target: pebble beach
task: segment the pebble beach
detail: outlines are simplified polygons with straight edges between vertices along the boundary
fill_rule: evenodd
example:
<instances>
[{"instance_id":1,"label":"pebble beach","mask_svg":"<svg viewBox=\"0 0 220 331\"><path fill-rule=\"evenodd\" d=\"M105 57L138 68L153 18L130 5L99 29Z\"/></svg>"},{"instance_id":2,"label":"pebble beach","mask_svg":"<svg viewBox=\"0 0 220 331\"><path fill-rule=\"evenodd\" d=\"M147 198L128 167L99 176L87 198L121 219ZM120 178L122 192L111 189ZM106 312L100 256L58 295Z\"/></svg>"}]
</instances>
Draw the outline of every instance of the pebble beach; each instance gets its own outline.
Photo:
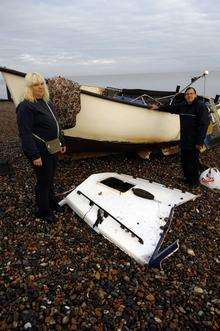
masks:
<instances>
[{"instance_id":1,"label":"pebble beach","mask_svg":"<svg viewBox=\"0 0 220 331\"><path fill-rule=\"evenodd\" d=\"M164 242L165 247L177 239L180 243L180 249L164 262L161 270L139 265L121 250L93 231L67 207L62 214L56 215L56 223L48 226L34 216L34 175L20 148L14 106L7 102L0 102L0 160L8 160L11 169L8 175L0 177L0 330L119 330L123 331L136 330L220 330L220 300L219 295L220 273L219 237L220 231L220 191L213 191L203 186L190 190L180 182L181 174L179 155L165 156L153 155L150 160L144 160L133 154L119 154L96 158L77 160L70 156L60 159L55 180L55 187L60 200L65 196L64 192L78 185L91 174L101 172L117 172L154 181L170 187L192 192L198 195L197 199L179 206L175 210L172 224ZM201 162L209 167L219 167L220 157L219 146L202 153Z\"/></svg>"}]
</instances>

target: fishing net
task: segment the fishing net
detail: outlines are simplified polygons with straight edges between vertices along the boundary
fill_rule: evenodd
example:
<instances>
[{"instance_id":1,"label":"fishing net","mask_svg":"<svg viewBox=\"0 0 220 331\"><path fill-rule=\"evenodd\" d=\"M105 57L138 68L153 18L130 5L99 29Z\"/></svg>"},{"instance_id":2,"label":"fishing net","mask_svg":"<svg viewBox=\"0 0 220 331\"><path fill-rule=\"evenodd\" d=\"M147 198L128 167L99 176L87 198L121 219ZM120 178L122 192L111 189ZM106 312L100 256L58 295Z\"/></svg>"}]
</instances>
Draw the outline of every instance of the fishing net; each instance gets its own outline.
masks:
<instances>
[{"instance_id":1,"label":"fishing net","mask_svg":"<svg viewBox=\"0 0 220 331\"><path fill-rule=\"evenodd\" d=\"M47 80L47 84L49 89L50 94L50 98L54 106L54 109L59 121L60 126L62 129L66 129L74 127L76 123L76 117L80 110L80 85L77 83L67 79L63 77L55 77Z\"/></svg>"}]
</instances>

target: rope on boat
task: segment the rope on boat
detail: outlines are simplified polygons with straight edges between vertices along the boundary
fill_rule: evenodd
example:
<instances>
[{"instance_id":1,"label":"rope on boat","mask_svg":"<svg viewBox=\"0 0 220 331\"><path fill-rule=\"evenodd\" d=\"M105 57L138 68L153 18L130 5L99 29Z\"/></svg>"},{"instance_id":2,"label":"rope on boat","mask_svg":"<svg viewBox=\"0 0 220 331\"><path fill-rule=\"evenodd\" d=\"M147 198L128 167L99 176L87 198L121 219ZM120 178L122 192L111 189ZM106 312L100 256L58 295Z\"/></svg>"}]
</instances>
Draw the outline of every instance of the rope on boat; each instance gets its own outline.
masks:
<instances>
[{"instance_id":1,"label":"rope on boat","mask_svg":"<svg viewBox=\"0 0 220 331\"><path fill-rule=\"evenodd\" d=\"M140 99L141 98L145 105L147 104L144 99L144 97L146 97L160 104L161 104L160 100L159 102L158 99L154 98L149 95L145 94L144 94L140 96L139 96L131 101L133 102ZM167 99L167 96L166 97Z\"/></svg>"}]
</instances>

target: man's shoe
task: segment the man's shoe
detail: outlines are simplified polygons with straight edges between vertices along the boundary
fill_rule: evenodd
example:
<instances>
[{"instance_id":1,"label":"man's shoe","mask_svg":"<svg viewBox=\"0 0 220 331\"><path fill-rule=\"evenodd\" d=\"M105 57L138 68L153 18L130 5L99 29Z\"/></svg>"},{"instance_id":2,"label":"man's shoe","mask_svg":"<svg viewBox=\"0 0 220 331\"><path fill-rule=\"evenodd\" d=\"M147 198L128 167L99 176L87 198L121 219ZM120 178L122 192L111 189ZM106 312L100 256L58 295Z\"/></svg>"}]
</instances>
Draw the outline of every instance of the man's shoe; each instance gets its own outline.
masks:
<instances>
[{"instance_id":1,"label":"man's shoe","mask_svg":"<svg viewBox=\"0 0 220 331\"><path fill-rule=\"evenodd\" d=\"M188 184L191 189L193 189L197 188L200 184L200 182L198 181L194 182L189 182Z\"/></svg>"},{"instance_id":2,"label":"man's shoe","mask_svg":"<svg viewBox=\"0 0 220 331\"><path fill-rule=\"evenodd\" d=\"M187 184L188 185L189 184L189 180L185 177L183 177L182 179L181 177L181 181L183 184Z\"/></svg>"},{"instance_id":3,"label":"man's shoe","mask_svg":"<svg viewBox=\"0 0 220 331\"><path fill-rule=\"evenodd\" d=\"M41 218L45 215L44 214L37 210L35 213L35 217L40 219Z\"/></svg>"}]
</instances>

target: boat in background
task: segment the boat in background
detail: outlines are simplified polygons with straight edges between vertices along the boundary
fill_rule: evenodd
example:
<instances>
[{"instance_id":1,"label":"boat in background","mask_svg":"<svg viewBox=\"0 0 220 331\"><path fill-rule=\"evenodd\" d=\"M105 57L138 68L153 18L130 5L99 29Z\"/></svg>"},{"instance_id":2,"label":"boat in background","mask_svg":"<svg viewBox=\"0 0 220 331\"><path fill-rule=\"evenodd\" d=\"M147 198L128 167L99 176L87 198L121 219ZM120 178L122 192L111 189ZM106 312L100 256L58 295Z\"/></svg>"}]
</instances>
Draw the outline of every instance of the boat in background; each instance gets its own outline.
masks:
<instances>
[{"instance_id":1,"label":"boat in background","mask_svg":"<svg viewBox=\"0 0 220 331\"><path fill-rule=\"evenodd\" d=\"M77 152L91 152L95 151L102 152L112 152L130 150L140 151L150 146L159 148L174 145L178 143L180 136L180 129L179 116L173 114L162 112L157 112L149 109L149 104L156 101L160 103L167 101L177 95L177 91L154 91L148 90L105 88L93 86L82 85L80 88L80 110L76 117L76 126L69 128L63 128L65 137L70 150ZM14 104L17 106L21 100L24 92L25 80L24 82L25 73L2 67L0 67L0 71L2 74ZM184 98L182 94L179 94L178 99Z\"/></svg>"}]
</instances>

